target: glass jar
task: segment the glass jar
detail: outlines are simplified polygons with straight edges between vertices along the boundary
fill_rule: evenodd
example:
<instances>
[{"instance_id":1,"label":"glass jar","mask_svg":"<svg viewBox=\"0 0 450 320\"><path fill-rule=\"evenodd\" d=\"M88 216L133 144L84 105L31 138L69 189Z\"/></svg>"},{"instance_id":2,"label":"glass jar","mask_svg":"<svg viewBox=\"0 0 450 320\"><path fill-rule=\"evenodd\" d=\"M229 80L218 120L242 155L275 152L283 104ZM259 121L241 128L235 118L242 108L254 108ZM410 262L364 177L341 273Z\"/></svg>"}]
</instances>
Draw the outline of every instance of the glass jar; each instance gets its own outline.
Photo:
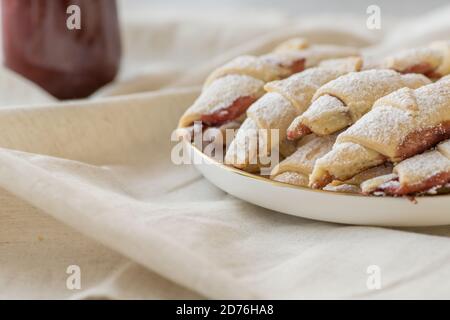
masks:
<instances>
[{"instance_id":1,"label":"glass jar","mask_svg":"<svg viewBox=\"0 0 450 320\"><path fill-rule=\"evenodd\" d=\"M111 0L2 0L3 46L5 66L31 80L59 99L69 99L86 97L115 78L119 67L121 54L120 35L116 2Z\"/></svg>"}]
</instances>

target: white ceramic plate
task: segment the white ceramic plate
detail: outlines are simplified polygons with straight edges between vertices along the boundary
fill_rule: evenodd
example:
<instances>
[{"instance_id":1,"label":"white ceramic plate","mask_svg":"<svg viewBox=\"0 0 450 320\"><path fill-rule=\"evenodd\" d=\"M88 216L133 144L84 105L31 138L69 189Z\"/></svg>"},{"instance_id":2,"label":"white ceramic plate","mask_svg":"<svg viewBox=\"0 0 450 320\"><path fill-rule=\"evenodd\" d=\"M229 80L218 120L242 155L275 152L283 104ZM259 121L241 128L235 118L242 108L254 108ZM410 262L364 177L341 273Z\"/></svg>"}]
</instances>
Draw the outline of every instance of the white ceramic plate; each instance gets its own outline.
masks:
<instances>
[{"instance_id":1,"label":"white ceramic plate","mask_svg":"<svg viewBox=\"0 0 450 320\"><path fill-rule=\"evenodd\" d=\"M361 225L392 226L427 226L446 225L450 224L450 195L443 195L423 197L417 197L415 203L405 198L375 197L370 197L354 194L339 193L312 189L290 185L273 181L226 166L205 155L188 142L192 157L203 160L195 165L205 178L222 190L236 197L256 205L279 212L296 216L318 220L339 223Z\"/></svg>"}]
</instances>

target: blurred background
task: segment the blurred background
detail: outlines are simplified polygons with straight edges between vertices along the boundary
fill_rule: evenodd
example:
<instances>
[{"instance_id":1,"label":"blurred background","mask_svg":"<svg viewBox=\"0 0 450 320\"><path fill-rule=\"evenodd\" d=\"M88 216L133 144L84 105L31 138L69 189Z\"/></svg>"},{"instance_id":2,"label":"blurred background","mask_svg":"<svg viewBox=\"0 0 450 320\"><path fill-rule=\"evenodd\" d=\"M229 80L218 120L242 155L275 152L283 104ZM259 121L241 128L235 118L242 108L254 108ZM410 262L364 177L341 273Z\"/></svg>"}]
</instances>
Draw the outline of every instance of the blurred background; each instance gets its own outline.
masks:
<instances>
[{"instance_id":1,"label":"blurred background","mask_svg":"<svg viewBox=\"0 0 450 320\"><path fill-rule=\"evenodd\" d=\"M440 9L449 4L449 0L421 0L401 1L379 0L344 0L338 1L320 0L225 0L218 2L203 0L119 0L120 17L128 30L127 34L133 34L133 37L123 37L125 54L123 76L127 78L138 71L142 72L143 63L136 64L135 61L145 62L145 69L155 74L185 69L187 62L192 69L200 65L205 61L222 53L238 45L245 44L259 36L263 36L285 27L296 25L312 29L319 25L331 29L352 25L352 30L371 40L367 45L375 44L396 32L403 34L403 31L395 28L405 22L410 23L422 19L422 25L432 25L433 14L447 14ZM372 4L381 7L381 30L368 30L366 26L367 8ZM420 37L421 30L411 30L407 25L407 38L401 43L413 46L419 44L414 42L416 38L422 41ZM159 47L158 52L145 49L150 42ZM395 47L397 39L393 39L391 47ZM180 40L186 38L190 39L188 43ZM165 47L172 49L166 51L160 49Z\"/></svg>"},{"instance_id":2,"label":"blurred background","mask_svg":"<svg viewBox=\"0 0 450 320\"><path fill-rule=\"evenodd\" d=\"M384 13L394 16L410 16L422 13L449 3L449 0L405 0L401 1L383 0L341 0L337 1L323 0L316 0L312 1L304 0L222 0L220 3L207 0L121 0L123 6L132 7L147 6L151 5L158 6L173 6L174 10L181 13L179 10L192 10L207 11L211 9L239 7L250 9L249 14L253 14L253 9L267 10L274 9L284 11L296 16L300 16L308 14L327 13L340 13L365 14L366 8L370 5L377 5L385 9Z\"/></svg>"},{"instance_id":3,"label":"blurred background","mask_svg":"<svg viewBox=\"0 0 450 320\"><path fill-rule=\"evenodd\" d=\"M10 23L9 36L4 43L16 44L15 51L4 57L10 69L29 75L29 66L24 67L15 63L20 53L36 65L59 62L60 66L52 65L48 70L68 69L72 61L71 71L80 70L77 64L91 64L81 79L75 79L66 72L66 78L76 84L85 83L86 87L73 97L71 92L63 92L67 85L58 76L52 85L59 98L85 97L100 86L87 83L93 73L108 61L115 68L103 67L101 84L109 83L116 74L122 88L108 94L120 94L133 88L139 91L147 91L159 88L189 72L185 77L188 81L178 83L200 83L209 70L238 54L262 54L255 49L260 38L273 37L279 34L288 37L300 34L316 43L336 43L363 47L369 50L383 42L382 50L389 51L403 46L416 46L430 41L430 32L436 39L449 38L447 22L450 9L448 0L423 0L401 1L377 0L343 0L339 1L321 0L227 0L216 2L200 0L118 0L119 25L115 15L105 9L113 4L112 0L97 0L93 2L82 0L39 0L51 10L57 3L59 7L71 4L99 4L102 9L84 10L81 14L82 23L100 21L117 25L115 31L112 24L103 28L103 33L95 31L85 37L88 46L92 43L98 48L91 50L90 58L79 59L82 55L70 48L70 42L64 42L65 35L70 39L75 32L66 32L64 20L54 26L64 26L63 32L52 33L45 29L52 24L51 13L46 16L43 23L38 23L42 16L39 12L24 18L13 17L9 12L4 15L4 25ZM366 12L373 4L380 8L381 29L367 28L367 19L374 12ZM21 0L2 0L11 7L33 8L39 1ZM44 85L48 79L40 79L36 70L29 79ZM22 21L35 21L40 28L22 23ZM65 19L65 6L59 14ZM15 13L20 16L23 10L16 9ZM110 45L120 38L120 44ZM373 50L371 54L384 54ZM98 40L89 42L91 37Z\"/></svg>"}]
</instances>

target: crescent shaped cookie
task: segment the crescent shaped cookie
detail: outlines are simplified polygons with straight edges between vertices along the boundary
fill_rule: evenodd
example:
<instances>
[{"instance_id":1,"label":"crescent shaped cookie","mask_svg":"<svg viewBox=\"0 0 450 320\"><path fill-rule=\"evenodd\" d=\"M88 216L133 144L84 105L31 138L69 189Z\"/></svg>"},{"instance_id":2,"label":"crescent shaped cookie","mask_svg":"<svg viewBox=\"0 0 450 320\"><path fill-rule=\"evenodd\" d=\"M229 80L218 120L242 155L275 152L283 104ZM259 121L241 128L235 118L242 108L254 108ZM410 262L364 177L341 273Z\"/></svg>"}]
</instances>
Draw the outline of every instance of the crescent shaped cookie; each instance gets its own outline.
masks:
<instances>
[{"instance_id":1,"label":"crescent shaped cookie","mask_svg":"<svg viewBox=\"0 0 450 320\"><path fill-rule=\"evenodd\" d=\"M436 79L448 75L450 72L450 41L436 41L425 47L404 50L398 53L388 57L383 61L382 66L386 68L392 69L402 73L421 73L431 78Z\"/></svg>"},{"instance_id":2,"label":"crescent shaped cookie","mask_svg":"<svg viewBox=\"0 0 450 320\"><path fill-rule=\"evenodd\" d=\"M295 117L305 110L311 99L315 91L323 84L341 75L352 71L357 70L361 67L361 59L357 57L349 57L351 58L336 59L329 61L323 66L309 69L294 75L284 80L268 83L265 88L268 92L248 108L247 113L247 117L251 119L256 124L259 129L265 130L266 134L261 136L261 145L264 145L269 153L275 148L286 140L286 131L288 126ZM273 130L276 130L277 136L276 140L272 139ZM239 146L245 147L244 143Z\"/></svg>"},{"instance_id":3,"label":"crescent shaped cookie","mask_svg":"<svg viewBox=\"0 0 450 320\"><path fill-rule=\"evenodd\" d=\"M179 122L179 127L186 127L191 125L196 121L201 121L206 124L212 126L216 126L235 119L244 113L251 104L264 94L264 82L249 76L243 75L229 75L216 80L212 85L205 89L190 108L184 113Z\"/></svg>"},{"instance_id":4,"label":"crescent shaped cookie","mask_svg":"<svg viewBox=\"0 0 450 320\"><path fill-rule=\"evenodd\" d=\"M351 47L330 45L312 45L312 46L299 50L294 47L293 50L288 50L289 46L284 47L284 49L273 52L260 56L253 56L247 55L238 57L221 67L212 72L205 82L205 87L209 86L213 81L221 77L231 74L241 74L250 76L265 82L268 82L285 78L293 74L318 65L323 60L342 57L355 56L359 54L357 50Z\"/></svg>"},{"instance_id":5,"label":"crescent shaped cookie","mask_svg":"<svg viewBox=\"0 0 450 320\"><path fill-rule=\"evenodd\" d=\"M392 174L382 176L366 181L361 184L362 191L367 194L403 196L401 195L416 194L422 192L435 193L441 188L446 186L450 181L450 140L446 140L438 145L435 149L426 152L407 159L401 162L394 167Z\"/></svg>"},{"instance_id":6,"label":"crescent shaped cookie","mask_svg":"<svg viewBox=\"0 0 450 320\"><path fill-rule=\"evenodd\" d=\"M403 88L380 99L375 104L371 111L358 120L354 125L339 135L333 149L323 157L317 160L309 182L312 187L319 188L323 187L334 179L343 181L367 169L389 161L394 163L415 155L450 137L450 77L445 77L439 81L414 90L407 88Z\"/></svg>"},{"instance_id":7,"label":"crescent shaped cookie","mask_svg":"<svg viewBox=\"0 0 450 320\"><path fill-rule=\"evenodd\" d=\"M428 78L420 74L407 74L403 75L393 70L366 70L368 71L355 72L349 73L327 83L317 90L313 98L313 102L305 112L292 122L288 129L288 137L293 140L300 138L305 135L312 133L319 135L326 135L334 133L343 129L351 125L369 111L376 100L392 92L404 87L415 89L431 82Z\"/></svg>"},{"instance_id":8,"label":"crescent shaped cookie","mask_svg":"<svg viewBox=\"0 0 450 320\"><path fill-rule=\"evenodd\" d=\"M291 155L275 166L271 173L271 179L281 182L303 186L308 186L309 180L309 176L312 172L316 160L331 150L336 138L336 135L325 136L327 137L312 136L307 142L302 145Z\"/></svg>"}]
</instances>

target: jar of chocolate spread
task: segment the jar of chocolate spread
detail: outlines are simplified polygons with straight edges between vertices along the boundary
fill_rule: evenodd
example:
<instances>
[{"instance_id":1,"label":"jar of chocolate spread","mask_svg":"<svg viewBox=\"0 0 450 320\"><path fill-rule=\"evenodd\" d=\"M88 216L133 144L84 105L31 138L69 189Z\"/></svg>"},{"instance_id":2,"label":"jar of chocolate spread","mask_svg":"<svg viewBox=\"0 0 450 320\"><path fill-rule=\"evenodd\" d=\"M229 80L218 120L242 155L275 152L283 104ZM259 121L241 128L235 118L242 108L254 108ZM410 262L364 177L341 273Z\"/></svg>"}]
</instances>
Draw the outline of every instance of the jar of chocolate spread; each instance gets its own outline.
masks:
<instances>
[{"instance_id":1,"label":"jar of chocolate spread","mask_svg":"<svg viewBox=\"0 0 450 320\"><path fill-rule=\"evenodd\" d=\"M59 99L69 99L86 97L115 78L119 68L121 53L120 37L116 1L111 0L2 0L3 47L4 57L4 64L9 68L31 80Z\"/></svg>"}]
</instances>

